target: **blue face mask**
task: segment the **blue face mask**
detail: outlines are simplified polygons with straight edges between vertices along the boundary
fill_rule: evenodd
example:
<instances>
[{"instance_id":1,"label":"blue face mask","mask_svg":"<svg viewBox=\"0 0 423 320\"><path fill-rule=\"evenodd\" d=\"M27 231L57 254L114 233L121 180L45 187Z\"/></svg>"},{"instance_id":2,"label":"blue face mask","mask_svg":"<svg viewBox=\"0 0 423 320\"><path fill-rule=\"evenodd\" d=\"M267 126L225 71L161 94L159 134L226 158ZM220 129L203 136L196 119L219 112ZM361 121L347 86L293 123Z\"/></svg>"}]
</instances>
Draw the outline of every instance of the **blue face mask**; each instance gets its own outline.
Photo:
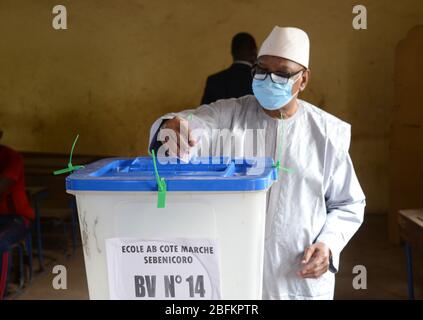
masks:
<instances>
[{"instance_id":1,"label":"blue face mask","mask_svg":"<svg viewBox=\"0 0 423 320\"><path fill-rule=\"evenodd\" d=\"M252 89L255 96L263 108L270 110L276 110L281 108L287 105L298 93L298 91L294 94L292 94L292 88L294 84L302 76L298 76L296 80L289 79L287 83L285 84L274 83L271 79L270 74L263 80L253 79Z\"/></svg>"}]
</instances>

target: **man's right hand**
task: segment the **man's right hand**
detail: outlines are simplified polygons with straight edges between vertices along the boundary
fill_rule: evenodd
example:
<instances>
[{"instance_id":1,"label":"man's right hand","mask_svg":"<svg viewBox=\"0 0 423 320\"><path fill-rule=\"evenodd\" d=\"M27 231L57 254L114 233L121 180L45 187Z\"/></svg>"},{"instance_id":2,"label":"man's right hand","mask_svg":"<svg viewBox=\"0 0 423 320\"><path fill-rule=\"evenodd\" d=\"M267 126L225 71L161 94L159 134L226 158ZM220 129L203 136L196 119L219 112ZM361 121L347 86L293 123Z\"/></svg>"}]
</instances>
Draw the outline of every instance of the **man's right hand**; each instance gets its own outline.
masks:
<instances>
[{"instance_id":1,"label":"man's right hand","mask_svg":"<svg viewBox=\"0 0 423 320\"><path fill-rule=\"evenodd\" d=\"M185 160L189 155L189 151L191 147L195 146L198 142L192 134L192 130L193 129L189 128L188 121L177 116L175 118L164 121L160 129L159 136L160 138L164 137L164 142L168 148L168 156L173 157L177 157Z\"/></svg>"}]
</instances>

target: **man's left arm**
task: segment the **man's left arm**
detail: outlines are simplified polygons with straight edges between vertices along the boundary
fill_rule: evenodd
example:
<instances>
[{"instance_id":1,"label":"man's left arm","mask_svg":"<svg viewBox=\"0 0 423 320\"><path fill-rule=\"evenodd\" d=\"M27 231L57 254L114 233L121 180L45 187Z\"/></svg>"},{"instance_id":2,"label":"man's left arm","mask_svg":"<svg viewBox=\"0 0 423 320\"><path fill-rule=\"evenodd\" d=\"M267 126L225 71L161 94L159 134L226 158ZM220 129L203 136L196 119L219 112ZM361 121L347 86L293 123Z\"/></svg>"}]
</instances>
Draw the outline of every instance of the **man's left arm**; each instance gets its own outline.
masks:
<instances>
[{"instance_id":1,"label":"man's left arm","mask_svg":"<svg viewBox=\"0 0 423 320\"><path fill-rule=\"evenodd\" d=\"M340 253L362 224L364 216L365 201L365 197L356 175L350 156L347 152L345 156L336 167L330 180L325 194L327 211L327 220L318 238L315 243L324 243L329 247L331 254L331 258L329 270L333 272L337 272L339 267L339 259Z\"/></svg>"},{"instance_id":2,"label":"man's left arm","mask_svg":"<svg viewBox=\"0 0 423 320\"><path fill-rule=\"evenodd\" d=\"M365 203L365 197L355 173L351 159L347 151L342 159L337 159L337 164L330 177L325 194L327 213L326 223L314 244L305 250L304 257L302 262L304 266L299 273L300 276L305 277L317 278L328 270L335 273L339 270L339 257L341 252L363 222Z\"/></svg>"}]
</instances>

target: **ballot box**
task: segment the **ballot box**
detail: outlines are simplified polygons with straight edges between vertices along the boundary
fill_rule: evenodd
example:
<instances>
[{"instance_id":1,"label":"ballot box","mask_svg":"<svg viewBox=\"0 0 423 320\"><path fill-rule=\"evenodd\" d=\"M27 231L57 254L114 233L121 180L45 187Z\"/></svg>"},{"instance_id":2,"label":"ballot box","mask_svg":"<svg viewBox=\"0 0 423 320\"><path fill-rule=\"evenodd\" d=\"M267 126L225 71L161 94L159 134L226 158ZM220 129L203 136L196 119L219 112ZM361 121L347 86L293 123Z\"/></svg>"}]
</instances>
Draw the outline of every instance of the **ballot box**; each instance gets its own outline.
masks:
<instances>
[{"instance_id":1,"label":"ballot box","mask_svg":"<svg viewBox=\"0 0 423 320\"><path fill-rule=\"evenodd\" d=\"M267 191L278 177L272 158L246 158L242 159L218 158L194 158L186 164L171 158L138 157L134 158L107 158L88 165L66 177L66 191L76 197L90 299L261 299L262 289L263 258Z\"/></svg>"}]
</instances>

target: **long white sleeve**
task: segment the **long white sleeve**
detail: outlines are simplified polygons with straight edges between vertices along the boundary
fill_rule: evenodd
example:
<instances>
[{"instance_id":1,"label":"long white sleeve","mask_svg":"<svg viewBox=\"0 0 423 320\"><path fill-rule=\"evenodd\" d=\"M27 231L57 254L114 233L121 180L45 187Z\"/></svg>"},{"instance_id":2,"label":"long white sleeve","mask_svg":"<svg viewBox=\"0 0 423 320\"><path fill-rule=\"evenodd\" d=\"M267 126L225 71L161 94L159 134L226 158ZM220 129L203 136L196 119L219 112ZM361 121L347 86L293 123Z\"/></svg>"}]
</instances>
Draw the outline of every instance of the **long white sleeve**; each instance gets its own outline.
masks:
<instances>
[{"instance_id":1,"label":"long white sleeve","mask_svg":"<svg viewBox=\"0 0 423 320\"><path fill-rule=\"evenodd\" d=\"M225 108L226 100L220 100L220 101L213 103L209 105L202 105L195 109L190 109L175 113L169 113L161 117L155 121L152 125L150 130L149 145L150 146L157 135L157 133L163 121L166 120L171 119L177 116L185 119L192 118L196 125L209 132L215 129L219 128L221 114L221 110Z\"/></svg>"},{"instance_id":2,"label":"long white sleeve","mask_svg":"<svg viewBox=\"0 0 423 320\"><path fill-rule=\"evenodd\" d=\"M327 212L327 220L316 242L322 242L330 247L332 254L332 271L337 273L339 266L339 255L348 242L356 232L362 223L364 217L365 197L354 170L352 162L348 152L336 166L330 179L325 193Z\"/></svg>"}]
</instances>

